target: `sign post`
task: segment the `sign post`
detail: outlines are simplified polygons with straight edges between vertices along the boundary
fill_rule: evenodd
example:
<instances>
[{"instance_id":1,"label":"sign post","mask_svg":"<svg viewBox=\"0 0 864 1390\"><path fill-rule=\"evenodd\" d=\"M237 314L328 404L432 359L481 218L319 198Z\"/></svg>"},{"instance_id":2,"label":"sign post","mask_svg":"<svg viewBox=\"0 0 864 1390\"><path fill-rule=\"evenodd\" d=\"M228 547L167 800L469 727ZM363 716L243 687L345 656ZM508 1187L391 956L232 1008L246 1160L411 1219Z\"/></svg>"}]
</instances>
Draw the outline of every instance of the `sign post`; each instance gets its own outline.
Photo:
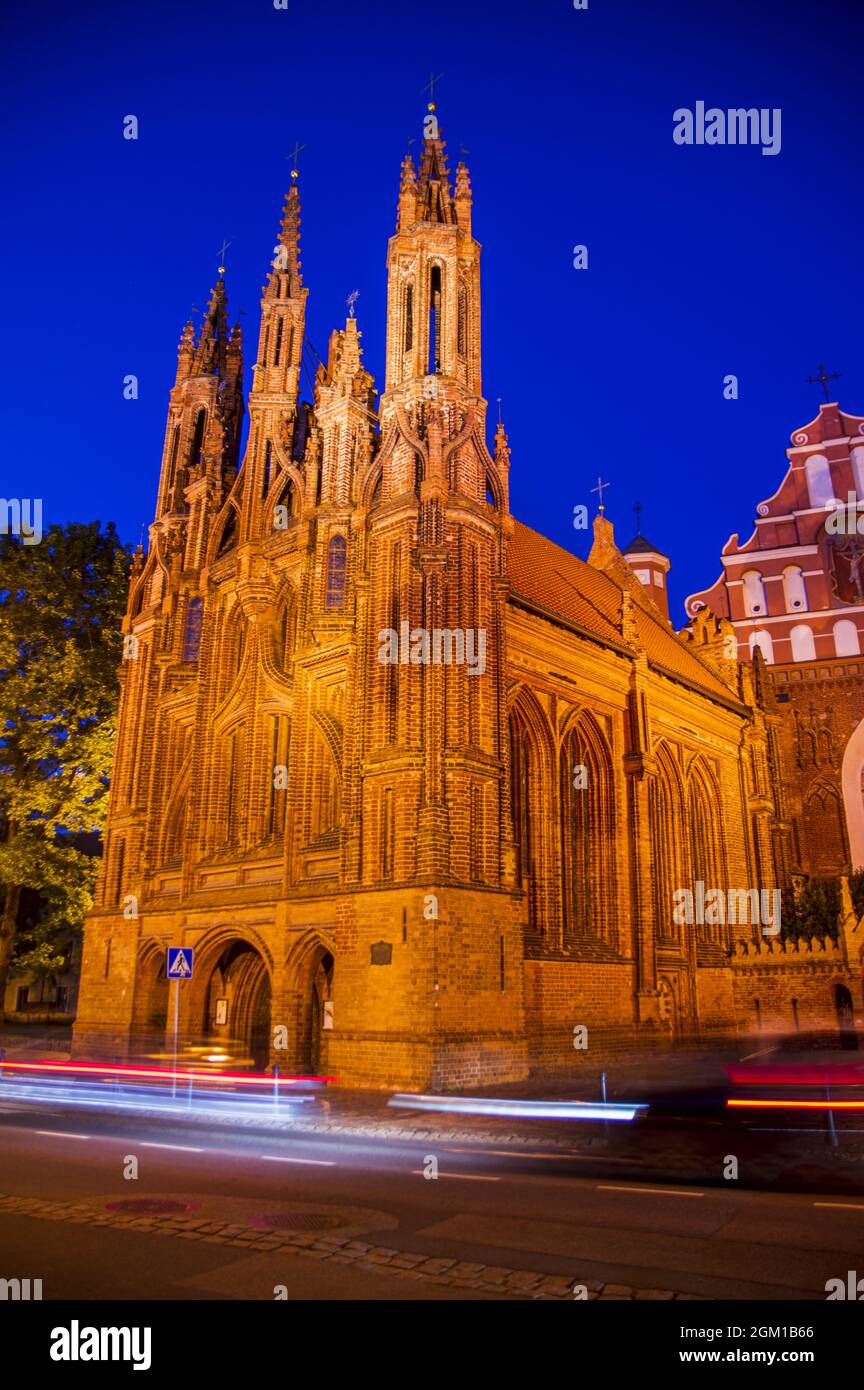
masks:
<instances>
[{"instance_id":1,"label":"sign post","mask_svg":"<svg viewBox=\"0 0 864 1390\"><path fill-rule=\"evenodd\" d=\"M174 983L173 1055L173 1075L172 1098L176 1098L177 1084L180 980L191 980L193 975L194 957L194 949L189 947L167 947L166 977Z\"/></svg>"}]
</instances>

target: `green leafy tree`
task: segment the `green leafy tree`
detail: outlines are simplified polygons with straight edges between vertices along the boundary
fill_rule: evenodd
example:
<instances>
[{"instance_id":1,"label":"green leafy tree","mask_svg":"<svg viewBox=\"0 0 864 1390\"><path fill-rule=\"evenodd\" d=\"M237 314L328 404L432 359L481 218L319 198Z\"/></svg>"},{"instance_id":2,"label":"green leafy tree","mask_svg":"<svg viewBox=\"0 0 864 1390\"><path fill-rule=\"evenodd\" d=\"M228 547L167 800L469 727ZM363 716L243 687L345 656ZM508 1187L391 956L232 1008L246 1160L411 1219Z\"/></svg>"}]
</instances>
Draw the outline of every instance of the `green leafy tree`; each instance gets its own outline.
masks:
<instances>
[{"instance_id":1,"label":"green leafy tree","mask_svg":"<svg viewBox=\"0 0 864 1390\"><path fill-rule=\"evenodd\" d=\"M25 545L18 536L0 536L0 889L0 1012L10 967L42 974L62 969L70 931L79 932L91 903L98 863L82 846L94 843L104 824L116 722L122 615L125 609L129 558L111 523L104 529L96 522L51 528L37 545ZM38 921L28 923L15 950L22 895L28 889L39 895Z\"/></svg>"},{"instance_id":2,"label":"green leafy tree","mask_svg":"<svg viewBox=\"0 0 864 1390\"><path fill-rule=\"evenodd\" d=\"M801 890L797 897L791 888L784 893L782 912L782 936L789 939L830 937L836 941L839 934L838 922L841 902L839 879L811 879Z\"/></svg>"}]
</instances>

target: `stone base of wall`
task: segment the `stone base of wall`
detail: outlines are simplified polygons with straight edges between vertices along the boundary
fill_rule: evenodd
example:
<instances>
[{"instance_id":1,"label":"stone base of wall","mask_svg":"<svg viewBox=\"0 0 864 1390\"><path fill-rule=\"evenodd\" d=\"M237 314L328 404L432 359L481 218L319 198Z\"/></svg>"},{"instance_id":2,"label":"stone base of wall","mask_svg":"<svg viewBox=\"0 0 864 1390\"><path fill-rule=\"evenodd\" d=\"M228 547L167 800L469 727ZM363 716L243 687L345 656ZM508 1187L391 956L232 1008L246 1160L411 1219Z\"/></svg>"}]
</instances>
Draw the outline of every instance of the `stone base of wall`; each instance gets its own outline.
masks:
<instances>
[{"instance_id":1,"label":"stone base of wall","mask_svg":"<svg viewBox=\"0 0 864 1390\"><path fill-rule=\"evenodd\" d=\"M413 1037L404 1039L389 1037L346 1037L333 1033L328 1045L328 1071L341 1085L429 1092L476 1088L502 1082L520 1081L528 1077L527 1047L523 1039L470 1036Z\"/></svg>"}]
</instances>

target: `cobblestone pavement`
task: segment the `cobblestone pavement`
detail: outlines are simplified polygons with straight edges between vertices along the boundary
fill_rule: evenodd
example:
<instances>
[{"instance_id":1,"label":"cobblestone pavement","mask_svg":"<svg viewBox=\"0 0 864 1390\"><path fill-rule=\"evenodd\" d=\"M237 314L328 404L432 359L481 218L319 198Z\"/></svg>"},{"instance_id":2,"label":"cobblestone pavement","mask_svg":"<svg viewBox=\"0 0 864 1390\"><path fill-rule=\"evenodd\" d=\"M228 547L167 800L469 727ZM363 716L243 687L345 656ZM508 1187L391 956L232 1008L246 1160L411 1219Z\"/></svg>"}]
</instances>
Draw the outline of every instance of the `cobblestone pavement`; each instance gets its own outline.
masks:
<instances>
[{"instance_id":1,"label":"cobblestone pavement","mask_svg":"<svg viewBox=\"0 0 864 1390\"><path fill-rule=\"evenodd\" d=\"M546 1301L601 1300L697 1300L697 1296L664 1289L636 1289L630 1286L509 1268L403 1251L337 1235L288 1235L284 1232L240 1223L220 1223L205 1218L150 1215L138 1217L105 1211L103 1206L0 1195L0 1212L42 1220L99 1226L122 1227L151 1234L266 1252L292 1254L354 1267L372 1274L386 1274L431 1285L476 1290L497 1298Z\"/></svg>"}]
</instances>

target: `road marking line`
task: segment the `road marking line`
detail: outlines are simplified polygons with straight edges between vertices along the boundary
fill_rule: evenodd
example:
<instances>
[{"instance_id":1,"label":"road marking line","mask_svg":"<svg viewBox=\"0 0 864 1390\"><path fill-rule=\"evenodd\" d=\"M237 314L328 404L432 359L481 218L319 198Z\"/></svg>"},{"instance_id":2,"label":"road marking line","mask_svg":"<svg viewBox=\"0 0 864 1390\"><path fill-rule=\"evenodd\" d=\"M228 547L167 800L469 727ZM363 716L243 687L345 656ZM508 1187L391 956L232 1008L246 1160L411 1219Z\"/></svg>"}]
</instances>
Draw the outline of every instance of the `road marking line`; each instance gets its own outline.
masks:
<instances>
[{"instance_id":1,"label":"road marking line","mask_svg":"<svg viewBox=\"0 0 864 1390\"><path fill-rule=\"evenodd\" d=\"M175 1151L198 1153L202 1153L206 1151L200 1147L185 1146L151 1141L127 1140L128 1144L136 1143L141 1147L150 1147Z\"/></svg>"},{"instance_id":2,"label":"road marking line","mask_svg":"<svg viewBox=\"0 0 864 1390\"><path fill-rule=\"evenodd\" d=\"M438 1178L446 1178L466 1180L493 1182L499 1182L501 1179L495 1176L464 1174L458 1173L439 1173ZM425 1170L411 1170L413 1175L426 1176Z\"/></svg>"},{"instance_id":3,"label":"road marking line","mask_svg":"<svg viewBox=\"0 0 864 1390\"><path fill-rule=\"evenodd\" d=\"M51 1137L59 1137L83 1140L89 1140L92 1136L75 1133L56 1131L49 1131L35 1130L31 1132L44 1136Z\"/></svg>"},{"instance_id":4,"label":"road marking line","mask_svg":"<svg viewBox=\"0 0 864 1390\"><path fill-rule=\"evenodd\" d=\"M706 1193L680 1190L660 1189L654 1189L646 1187L638 1187L627 1185L602 1185L598 1184L596 1190L625 1192L632 1193L642 1193L667 1196L698 1197L704 1197Z\"/></svg>"},{"instance_id":5,"label":"road marking line","mask_svg":"<svg viewBox=\"0 0 864 1390\"><path fill-rule=\"evenodd\" d=\"M315 1166L336 1166L334 1161L327 1161L281 1156L262 1154L260 1158L267 1161L274 1161Z\"/></svg>"},{"instance_id":6,"label":"road marking line","mask_svg":"<svg viewBox=\"0 0 864 1390\"><path fill-rule=\"evenodd\" d=\"M824 1202L814 1201L812 1206L816 1207L848 1209L860 1210L864 1211L864 1204L858 1203Z\"/></svg>"}]
</instances>

